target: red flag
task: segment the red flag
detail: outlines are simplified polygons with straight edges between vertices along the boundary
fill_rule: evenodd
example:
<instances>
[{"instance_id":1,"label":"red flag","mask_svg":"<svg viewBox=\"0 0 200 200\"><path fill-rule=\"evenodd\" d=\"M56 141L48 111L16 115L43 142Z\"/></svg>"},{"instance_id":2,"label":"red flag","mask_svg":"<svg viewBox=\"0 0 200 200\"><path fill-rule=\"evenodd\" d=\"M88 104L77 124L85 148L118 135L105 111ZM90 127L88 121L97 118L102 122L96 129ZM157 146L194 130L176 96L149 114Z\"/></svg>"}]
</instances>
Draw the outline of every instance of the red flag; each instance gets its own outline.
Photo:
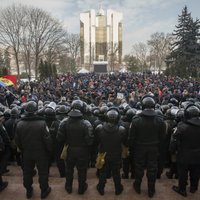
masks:
<instances>
[{"instance_id":1,"label":"red flag","mask_svg":"<svg viewBox=\"0 0 200 200\"><path fill-rule=\"evenodd\" d=\"M12 75L10 74L2 77L5 78L13 82L13 83L16 87L17 80L17 76L16 75Z\"/></svg>"}]
</instances>

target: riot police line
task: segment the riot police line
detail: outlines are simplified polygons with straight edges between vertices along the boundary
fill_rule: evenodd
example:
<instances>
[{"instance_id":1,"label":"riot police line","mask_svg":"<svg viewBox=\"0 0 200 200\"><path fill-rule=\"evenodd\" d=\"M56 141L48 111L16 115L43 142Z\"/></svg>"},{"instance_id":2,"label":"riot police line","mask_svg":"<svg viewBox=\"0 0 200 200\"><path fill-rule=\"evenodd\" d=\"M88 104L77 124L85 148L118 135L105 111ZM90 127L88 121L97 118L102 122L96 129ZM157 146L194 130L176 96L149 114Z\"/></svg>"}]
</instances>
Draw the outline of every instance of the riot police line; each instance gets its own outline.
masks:
<instances>
[{"instance_id":1,"label":"riot police line","mask_svg":"<svg viewBox=\"0 0 200 200\"><path fill-rule=\"evenodd\" d=\"M146 169L148 188L148 196L153 197L156 191L156 179L161 177L164 167L170 168L165 174L169 179L178 178L178 185L171 187L174 191L183 196L187 196L188 173L190 173L189 191L194 194L198 189L198 184L200 176L200 110L200 103L198 99L193 98L189 98L184 101L179 101L175 98L168 99L168 101L162 104L157 104L153 93L146 94L133 106L123 98L118 106L109 100L102 101L100 105L88 104L75 95L71 103L63 98L58 103L47 101L36 101L30 100L24 103L14 102L11 104L10 108L0 112L0 120L1 124L0 129L0 152L1 156L0 191L4 190L8 186L7 182L2 180L2 174L6 173L10 170L7 168L9 160L16 161L23 171L23 184L26 190L26 198L32 198L34 188L32 186L36 165L39 178L39 182L41 191L41 198L46 198L51 191L48 181L49 172L49 168L52 162L56 162L60 177L66 177L65 189L69 194L73 192L73 180L74 166L78 171L78 194L84 194L88 187L87 182L87 173L88 167L97 167L96 174L99 180L96 188L100 195L104 195L104 190L106 186L106 179L112 177L114 182L115 194L120 195L123 191L123 186L121 182L121 178L125 179L132 178L134 190L139 194L141 193L141 185L145 170Z\"/></svg>"}]
</instances>

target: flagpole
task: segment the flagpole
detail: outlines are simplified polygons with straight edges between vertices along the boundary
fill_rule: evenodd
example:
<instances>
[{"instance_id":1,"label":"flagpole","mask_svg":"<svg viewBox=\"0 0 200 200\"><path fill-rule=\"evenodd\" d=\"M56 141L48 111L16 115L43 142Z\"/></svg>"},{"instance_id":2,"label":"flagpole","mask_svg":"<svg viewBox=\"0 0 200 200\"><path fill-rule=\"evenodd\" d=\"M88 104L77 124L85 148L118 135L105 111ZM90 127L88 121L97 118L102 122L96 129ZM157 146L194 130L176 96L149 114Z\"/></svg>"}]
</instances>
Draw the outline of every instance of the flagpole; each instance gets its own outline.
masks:
<instances>
[{"instance_id":1,"label":"flagpole","mask_svg":"<svg viewBox=\"0 0 200 200\"><path fill-rule=\"evenodd\" d=\"M6 92L7 91L12 95L18 100L19 98L12 92L7 88L6 87L8 86L3 86L5 90L6 88Z\"/></svg>"},{"instance_id":2,"label":"flagpole","mask_svg":"<svg viewBox=\"0 0 200 200\"><path fill-rule=\"evenodd\" d=\"M19 98L12 92L6 87L8 86L12 86L10 85L5 85L7 84L3 82L3 80L0 80L0 82L2 82L2 84L0 84L5 90L6 88L6 92L7 91L12 95L18 100ZM13 86L16 85L16 80L13 80L13 77L12 79L10 78L8 78L8 76L11 77L10 76L14 77L14 75L6 75L6 76L0 78L5 79L6 79L6 80L11 82Z\"/></svg>"}]
</instances>

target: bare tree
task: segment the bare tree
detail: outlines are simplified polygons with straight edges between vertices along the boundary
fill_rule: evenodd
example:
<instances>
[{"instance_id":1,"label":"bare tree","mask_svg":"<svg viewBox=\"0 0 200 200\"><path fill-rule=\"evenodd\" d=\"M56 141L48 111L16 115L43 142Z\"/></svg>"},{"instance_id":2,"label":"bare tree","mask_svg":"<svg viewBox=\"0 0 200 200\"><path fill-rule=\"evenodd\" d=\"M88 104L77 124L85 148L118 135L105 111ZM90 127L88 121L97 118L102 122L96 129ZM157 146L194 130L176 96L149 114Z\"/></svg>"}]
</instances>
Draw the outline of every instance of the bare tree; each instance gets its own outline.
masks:
<instances>
[{"instance_id":1,"label":"bare tree","mask_svg":"<svg viewBox=\"0 0 200 200\"><path fill-rule=\"evenodd\" d=\"M116 42L115 44L111 43L107 45L108 57L108 59L111 71L113 71L114 72L116 68L116 65L119 64L119 55L118 57L119 50L119 46Z\"/></svg>"},{"instance_id":2,"label":"bare tree","mask_svg":"<svg viewBox=\"0 0 200 200\"><path fill-rule=\"evenodd\" d=\"M139 64L141 68L141 72L144 72L144 68L145 69L147 65L147 61L146 61L147 59L148 47L145 43L139 42L141 43L134 44L133 47L133 54L137 59L139 61L138 65Z\"/></svg>"},{"instance_id":3,"label":"bare tree","mask_svg":"<svg viewBox=\"0 0 200 200\"><path fill-rule=\"evenodd\" d=\"M59 45L62 44L65 33L60 22L53 18L46 12L38 8L22 6L20 5L13 5L1 10L0 15L0 44L1 44L12 49L16 62L18 77L20 73L19 62L19 57L23 58L25 65L26 71L28 71L28 74L31 75L31 67L34 63L35 67L35 76L37 79L38 73L38 67L40 58L45 55L43 54L48 51L48 58L52 63L53 56L58 49Z\"/></svg>"},{"instance_id":4,"label":"bare tree","mask_svg":"<svg viewBox=\"0 0 200 200\"><path fill-rule=\"evenodd\" d=\"M16 63L18 77L19 79L20 71L19 64L20 44L20 38L23 30L23 26L25 18L26 17L25 14L26 7L25 6L17 5L13 5L1 10L0 13L0 42L3 46L11 48L15 59Z\"/></svg>"},{"instance_id":5,"label":"bare tree","mask_svg":"<svg viewBox=\"0 0 200 200\"><path fill-rule=\"evenodd\" d=\"M27 17L25 18L23 26L24 26L21 37L21 43L20 41L21 47L21 52L22 56L25 66L26 73L31 77L31 66L33 65L34 57L33 59L32 46L32 39L33 41L32 35L31 35L29 30L28 29L30 22L29 17ZM30 8L27 8L27 9L23 11L25 12L26 16L28 16Z\"/></svg>"},{"instance_id":6,"label":"bare tree","mask_svg":"<svg viewBox=\"0 0 200 200\"><path fill-rule=\"evenodd\" d=\"M78 59L80 56L80 35L78 34L67 34L65 39L65 43L67 52L67 56L70 64L71 65L70 70L71 71L76 71L76 68L78 64L78 60L80 59Z\"/></svg>"},{"instance_id":7,"label":"bare tree","mask_svg":"<svg viewBox=\"0 0 200 200\"><path fill-rule=\"evenodd\" d=\"M170 53L169 52L170 43L172 40L172 35L168 34L165 35L163 32L159 33L160 32L157 32L153 34L152 33L150 41L149 39L148 41L148 45L150 46L152 54L152 58L153 56L155 60L155 68L158 68L159 74L160 72L162 67L165 63L166 56Z\"/></svg>"},{"instance_id":8,"label":"bare tree","mask_svg":"<svg viewBox=\"0 0 200 200\"><path fill-rule=\"evenodd\" d=\"M31 8L28 13L29 21L28 28L27 28L30 33L32 39L32 43L31 44L35 62L35 77L39 76L38 75L38 69L39 61L41 57L43 52L48 49L50 49L55 46L62 41L65 34L61 25L57 20L53 18L46 12L38 8Z\"/></svg>"}]
</instances>

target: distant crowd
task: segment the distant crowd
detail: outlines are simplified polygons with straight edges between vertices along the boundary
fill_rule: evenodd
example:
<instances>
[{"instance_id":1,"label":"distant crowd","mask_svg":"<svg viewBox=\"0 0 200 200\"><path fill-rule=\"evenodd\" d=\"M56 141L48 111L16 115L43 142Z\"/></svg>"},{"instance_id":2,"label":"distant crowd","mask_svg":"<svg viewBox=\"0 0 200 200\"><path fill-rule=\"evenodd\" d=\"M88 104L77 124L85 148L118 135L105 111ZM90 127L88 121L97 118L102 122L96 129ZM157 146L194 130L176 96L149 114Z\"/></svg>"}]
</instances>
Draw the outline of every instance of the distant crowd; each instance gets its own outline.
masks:
<instances>
[{"instance_id":1,"label":"distant crowd","mask_svg":"<svg viewBox=\"0 0 200 200\"><path fill-rule=\"evenodd\" d=\"M162 104L166 101L173 97L177 99L179 102L184 101L188 98L195 98L199 99L200 93L200 82L192 78L188 79L182 79L178 77L174 77L161 75L138 75L130 73L101 74L89 73L91 74L78 74L74 75L70 74L65 75L61 75L55 79L51 78L39 81L24 82L20 82L16 88L10 88L11 92L16 96L14 96L7 90L2 87L0 89L0 103L9 107L15 99L23 102L32 99L44 101L53 101L57 103L63 98L70 102L73 100L74 96L78 96L82 100L89 104L99 105L100 103L109 101L114 103L114 105L120 105L122 99L133 106L138 102L143 95L148 94L153 94L156 101L156 103Z\"/></svg>"}]
</instances>

